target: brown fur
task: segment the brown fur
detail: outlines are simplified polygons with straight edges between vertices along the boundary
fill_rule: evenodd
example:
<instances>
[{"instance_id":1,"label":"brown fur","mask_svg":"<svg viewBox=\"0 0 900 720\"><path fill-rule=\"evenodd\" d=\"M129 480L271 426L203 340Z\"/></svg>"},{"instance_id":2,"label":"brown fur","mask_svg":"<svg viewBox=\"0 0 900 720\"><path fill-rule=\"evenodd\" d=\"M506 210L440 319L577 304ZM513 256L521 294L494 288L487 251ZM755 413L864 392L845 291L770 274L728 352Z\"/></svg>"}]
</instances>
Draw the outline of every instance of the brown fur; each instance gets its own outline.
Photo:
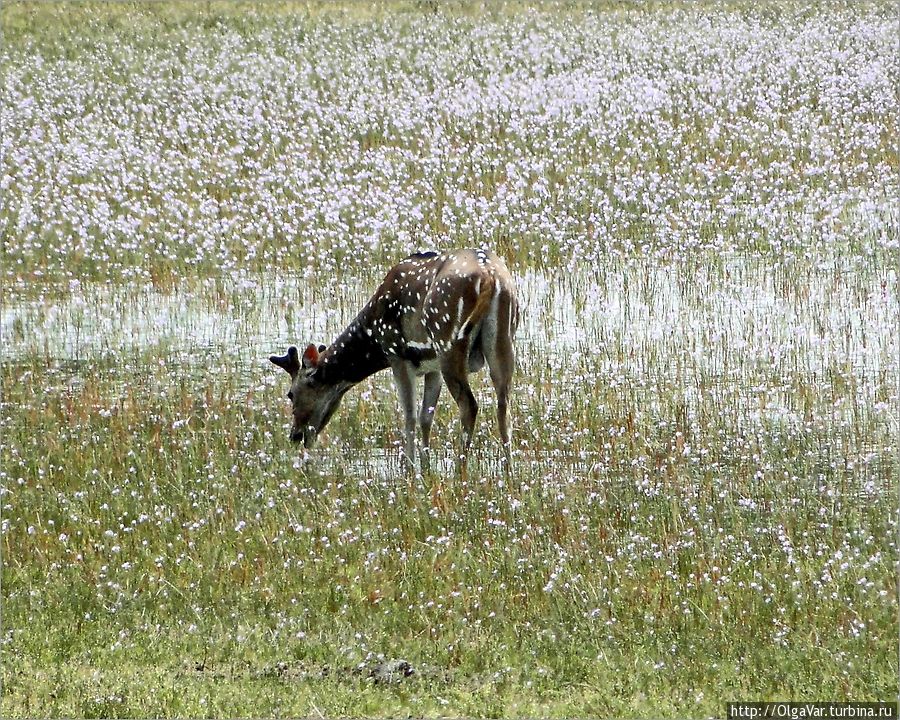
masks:
<instances>
[{"instance_id":1,"label":"brown fur","mask_svg":"<svg viewBox=\"0 0 900 720\"><path fill-rule=\"evenodd\" d=\"M405 454L412 464L415 454L415 376L426 376L426 390L419 419L424 449L428 447L433 413L442 380L459 406L463 429L463 459L471 443L478 407L466 377L487 363L498 397L498 419L506 457L510 459L507 402L515 362L512 340L518 324L519 312L513 280L501 259L489 251L468 249L441 254L422 254L410 256L391 269L370 300L352 323L320 355L311 344L303 356L302 369L296 361L297 351L293 347L284 358L273 357L272 361L291 373L293 379L291 393L295 421L292 438L310 445L333 414L345 391L374 372L392 367L405 417Z\"/></svg>"}]
</instances>

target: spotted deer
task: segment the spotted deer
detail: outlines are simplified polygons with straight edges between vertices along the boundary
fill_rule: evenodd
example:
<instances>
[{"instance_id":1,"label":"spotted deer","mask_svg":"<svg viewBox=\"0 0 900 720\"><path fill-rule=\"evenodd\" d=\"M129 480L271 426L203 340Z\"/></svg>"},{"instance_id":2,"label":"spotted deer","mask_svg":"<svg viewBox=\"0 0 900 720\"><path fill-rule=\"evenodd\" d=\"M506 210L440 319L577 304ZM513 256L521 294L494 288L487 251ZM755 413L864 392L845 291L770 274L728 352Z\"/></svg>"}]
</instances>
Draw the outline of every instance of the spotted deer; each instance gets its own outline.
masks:
<instances>
[{"instance_id":1,"label":"spotted deer","mask_svg":"<svg viewBox=\"0 0 900 720\"><path fill-rule=\"evenodd\" d=\"M426 252L413 254L392 268L364 308L329 346L309 344L301 355L293 345L284 356L271 356L269 360L290 373L292 381L288 398L292 401L293 421L291 440L311 447L335 412L343 396L355 385L377 372L391 367L404 414L404 454L412 468L416 455L416 377L424 377L424 392L418 417L424 459L427 455L435 409L443 382L460 409L462 429L462 469L472 441L478 407L467 377L487 364L496 395L499 430L508 466L510 461L510 431L508 404L515 362L513 340L519 321L519 309L512 277L501 259L489 250L464 249L445 253Z\"/></svg>"}]
</instances>

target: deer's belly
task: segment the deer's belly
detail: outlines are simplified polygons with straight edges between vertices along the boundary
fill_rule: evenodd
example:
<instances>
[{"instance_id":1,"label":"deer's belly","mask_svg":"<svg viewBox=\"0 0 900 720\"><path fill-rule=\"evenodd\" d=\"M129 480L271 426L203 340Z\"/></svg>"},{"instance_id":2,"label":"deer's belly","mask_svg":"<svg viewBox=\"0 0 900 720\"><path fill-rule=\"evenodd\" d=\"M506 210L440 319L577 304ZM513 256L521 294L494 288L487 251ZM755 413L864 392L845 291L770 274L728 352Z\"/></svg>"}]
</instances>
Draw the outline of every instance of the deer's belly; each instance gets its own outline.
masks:
<instances>
[{"instance_id":1,"label":"deer's belly","mask_svg":"<svg viewBox=\"0 0 900 720\"><path fill-rule=\"evenodd\" d=\"M415 375L419 377L430 373L440 371L440 362L437 357L433 357L422 361L417 365L415 365Z\"/></svg>"},{"instance_id":2,"label":"deer's belly","mask_svg":"<svg viewBox=\"0 0 900 720\"><path fill-rule=\"evenodd\" d=\"M429 373L440 370L440 362L433 348L429 342L408 341L396 355L413 366L415 376L422 376Z\"/></svg>"},{"instance_id":3,"label":"deer's belly","mask_svg":"<svg viewBox=\"0 0 900 720\"><path fill-rule=\"evenodd\" d=\"M401 358L413 366L415 375L420 377L433 372L440 371L441 364L440 359L431 342L410 340L405 343L402 350L391 354ZM477 372L482 369L485 363L485 359L481 345L480 336L470 346L467 361L467 369L469 373Z\"/></svg>"}]
</instances>

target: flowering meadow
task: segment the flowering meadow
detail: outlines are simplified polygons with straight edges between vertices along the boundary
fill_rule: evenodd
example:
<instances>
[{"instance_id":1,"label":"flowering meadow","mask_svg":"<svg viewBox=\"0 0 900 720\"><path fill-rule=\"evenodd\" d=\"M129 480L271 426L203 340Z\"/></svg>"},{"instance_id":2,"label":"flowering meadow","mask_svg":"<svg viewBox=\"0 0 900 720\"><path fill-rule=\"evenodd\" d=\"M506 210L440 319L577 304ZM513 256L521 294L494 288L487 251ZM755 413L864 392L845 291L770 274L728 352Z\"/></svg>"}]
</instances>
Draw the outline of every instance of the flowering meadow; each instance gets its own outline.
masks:
<instances>
[{"instance_id":1,"label":"flowering meadow","mask_svg":"<svg viewBox=\"0 0 900 720\"><path fill-rule=\"evenodd\" d=\"M2 5L0 411L1 715L5 717L328 716L721 716L734 700L889 700L897 697L900 289L897 14L885 3L617 2L161 2L19 2ZM316 449L305 455L289 442L288 378L266 359L290 344L330 341L355 315L393 263L414 250L484 245L504 256L518 284L523 314L513 397L513 470L503 473L490 382L474 378L481 409L468 474L461 478L451 461L459 414L445 389L434 426L437 461L429 472L409 477L399 463L400 413L390 374L377 375L350 393ZM385 673L403 659L413 673Z\"/></svg>"}]
</instances>

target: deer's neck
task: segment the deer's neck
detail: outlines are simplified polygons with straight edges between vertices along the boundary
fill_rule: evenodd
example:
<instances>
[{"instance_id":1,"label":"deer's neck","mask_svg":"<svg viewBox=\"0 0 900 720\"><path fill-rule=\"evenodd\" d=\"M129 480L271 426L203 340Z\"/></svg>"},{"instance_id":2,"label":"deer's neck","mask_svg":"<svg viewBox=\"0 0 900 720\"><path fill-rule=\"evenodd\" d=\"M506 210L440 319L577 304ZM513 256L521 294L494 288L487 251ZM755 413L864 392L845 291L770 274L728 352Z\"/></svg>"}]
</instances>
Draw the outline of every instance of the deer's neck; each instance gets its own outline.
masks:
<instances>
[{"instance_id":1,"label":"deer's neck","mask_svg":"<svg viewBox=\"0 0 900 720\"><path fill-rule=\"evenodd\" d=\"M323 354L320 363L320 376L323 381L330 383L345 382L355 384L390 366L387 357L380 344L373 339L371 331L376 318L372 317L372 305L367 305L342 333L334 341Z\"/></svg>"}]
</instances>

